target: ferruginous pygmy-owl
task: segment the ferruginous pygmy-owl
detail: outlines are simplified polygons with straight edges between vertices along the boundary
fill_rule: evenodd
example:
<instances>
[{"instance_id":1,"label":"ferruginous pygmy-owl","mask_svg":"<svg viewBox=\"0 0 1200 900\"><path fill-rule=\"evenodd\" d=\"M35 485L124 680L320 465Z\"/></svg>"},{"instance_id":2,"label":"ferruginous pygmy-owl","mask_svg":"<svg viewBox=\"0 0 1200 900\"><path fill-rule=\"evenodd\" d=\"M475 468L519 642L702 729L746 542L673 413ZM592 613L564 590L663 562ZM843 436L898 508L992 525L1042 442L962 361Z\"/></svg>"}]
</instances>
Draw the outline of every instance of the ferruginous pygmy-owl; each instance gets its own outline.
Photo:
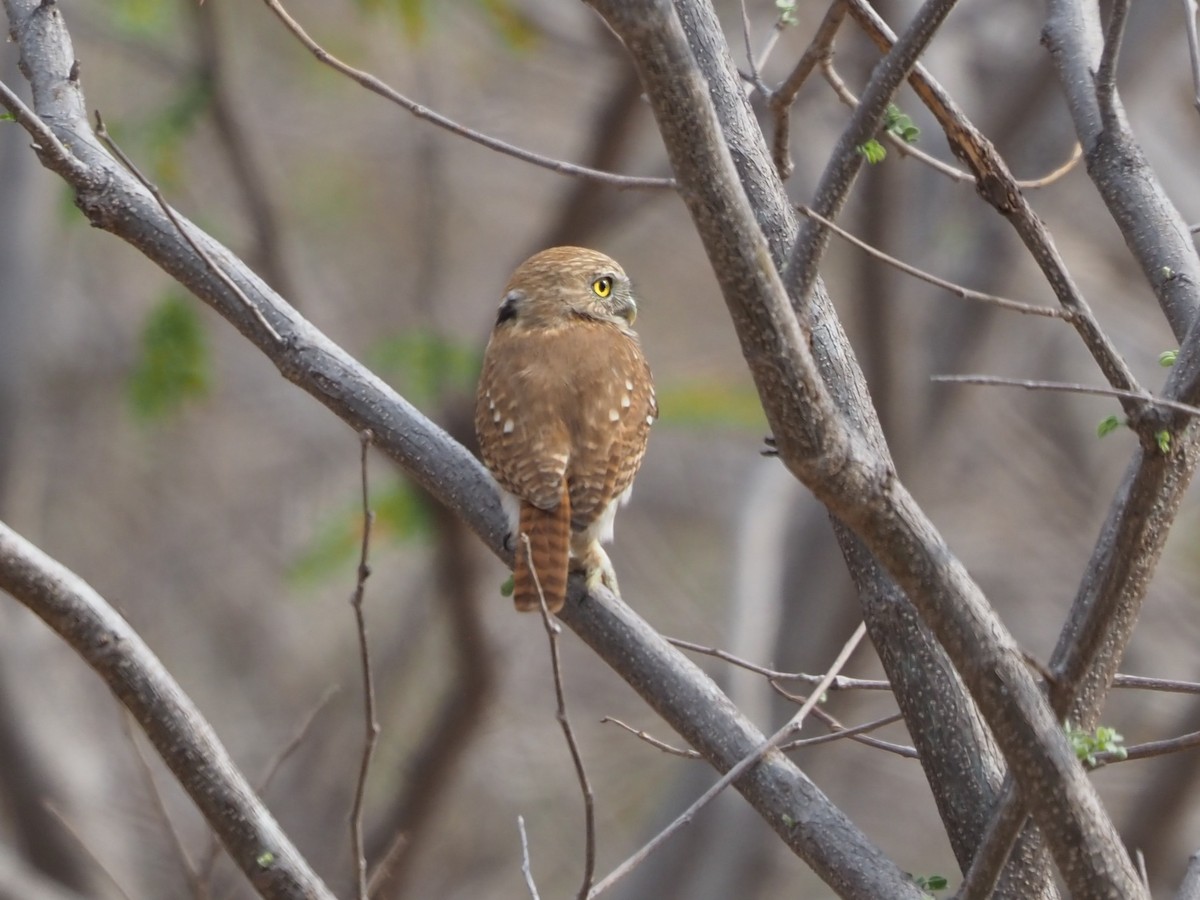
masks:
<instances>
[{"instance_id":1,"label":"ferruginous pygmy-owl","mask_svg":"<svg viewBox=\"0 0 1200 900\"><path fill-rule=\"evenodd\" d=\"M616 578L601 542L611 541L616 508L627 500L646 447L649 430L658 413L649 367L632 326L637 310L628 277L617 263L599 252L575 247L556 247L538 253L519 266L508 282L485 354L476 403L475 423L484 462L500 485L511 524L514 555L514 600L518 611L539 609L539 586L551 613L561 610L570 567L586 572L589 588L602 582L618 594Z\"/></svg>"}]
</instances>

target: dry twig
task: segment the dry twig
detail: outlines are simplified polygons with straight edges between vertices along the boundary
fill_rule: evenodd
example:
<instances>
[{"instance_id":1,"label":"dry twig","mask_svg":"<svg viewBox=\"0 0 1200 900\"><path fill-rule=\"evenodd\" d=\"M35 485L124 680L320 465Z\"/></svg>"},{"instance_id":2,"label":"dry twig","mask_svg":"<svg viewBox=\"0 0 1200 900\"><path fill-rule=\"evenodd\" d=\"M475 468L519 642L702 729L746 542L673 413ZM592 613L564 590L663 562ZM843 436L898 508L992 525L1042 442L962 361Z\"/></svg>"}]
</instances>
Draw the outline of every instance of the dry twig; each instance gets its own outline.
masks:
<instances>
[{"instance_id":1,"label":"dry twig","mask_svg":"<svg viewBox=\"0 0 1200 900\"><path fill-rule=\"evenodd\" d=\"M360 432L361 495L363 519L363 527L359 563L357 569L356 583L351 602L354 612L360 655L363 689L364 715L364 743L350 817L351 842L355 868L358 900L366 900L368 895L367 866L363 842L363 812L366 784L372 756L381 729L377 720L374 685L363 602L366 582L370 574L369 559L371 528L375 516L370 506L368 474L368 456L374 433L367 429Z\"/></svg>"},{"instance_id":2,"label":"dry twig","mask_svg":"<svg viewBox=\"0 0 1200 900\"><path fill-rule=\"evenodd\" d=\"M528 556L530 569L539 598L543 623L548 638L557 706L556 716L564 735L574 766L584 802L585 814L585 868L581 887L577 895L580 900L589 896L595 869L595 830L594 797L567 712L558 644L561 629L549 611L536 568L533 563L531 545L527 534L522 533L520 537L524 551Z\"/></svg>"},{"instance_id":3,"label":"dry twig","mask_svg":"<svg viewBox=\"0 0 1200 900\"><path fill-rule=\"evenodd\" d=\"M263 0L286 28L320 62L346 76L368 90L400 106L418 118L428 121L452 133L500 153L558 173L597 180L619 189L661 189L672 190L676 187L674 179L628 176L601 171L540 155L466 127L404 96L370 73L355 68L343 62L319 45L285 9L279 0Z\"/></svg>"},{"instance_id":4,"label":"dry twig","mask_svg":"<svg viewBox=\"0 0 1200 900\"><path fill-rule=\"evenodd\" d=\"M601 894L631 872L664 842L693 819L698 812L750 768L758 763L764 756L798 731L808 713L815 707L817 700L845 664L864 636L867 627L861 622L851 637L845 644L822 681L809 699L788 722L756 750L729 769L721 778L669 825L597 884L587 896L589 900Z\"/></svg>"}]
</instances>

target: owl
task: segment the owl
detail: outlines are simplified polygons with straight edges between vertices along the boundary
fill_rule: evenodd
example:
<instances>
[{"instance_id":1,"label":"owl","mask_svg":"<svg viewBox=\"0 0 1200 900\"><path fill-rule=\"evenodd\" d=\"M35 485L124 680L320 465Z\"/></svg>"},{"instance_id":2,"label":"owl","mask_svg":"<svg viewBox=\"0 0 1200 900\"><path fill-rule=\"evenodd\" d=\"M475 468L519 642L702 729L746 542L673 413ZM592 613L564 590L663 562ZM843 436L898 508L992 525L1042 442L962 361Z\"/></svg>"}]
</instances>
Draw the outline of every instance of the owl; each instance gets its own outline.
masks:
<instances>
[{"instance_id":1,"label":"owl","mask_svg":"<svg viewBox=\"0 0 1200 900\"><path fill-rule=\"evenodd\" d=\"M521 611L540 609L539 589L551 612L559 612L564 602L570 569L586 572L589 589L602 582L619 594L615 574L601 543L611 541L616 508L628 500L658 410L649 367L632 326L637 310L628 277L615 261L600 253L577 247L556 247L535 254L516 269L506 287L484 357L476 404L475 424L483 460L499 484L511 524L515 606Z\"/></svg>"}]
</instances>

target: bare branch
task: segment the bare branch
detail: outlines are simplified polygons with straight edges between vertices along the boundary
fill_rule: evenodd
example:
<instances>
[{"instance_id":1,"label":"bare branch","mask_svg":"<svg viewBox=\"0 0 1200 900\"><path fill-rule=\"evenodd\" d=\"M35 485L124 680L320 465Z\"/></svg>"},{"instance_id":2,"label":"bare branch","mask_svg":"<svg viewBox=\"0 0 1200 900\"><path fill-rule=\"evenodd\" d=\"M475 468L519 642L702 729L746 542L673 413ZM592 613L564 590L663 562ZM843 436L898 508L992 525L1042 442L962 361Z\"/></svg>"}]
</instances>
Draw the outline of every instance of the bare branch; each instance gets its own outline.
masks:
<instances>
[{"instance_id":1,"label":"bare branch","mask_svg":"<svg viewBox=\"0 0 1200 900\"><path fill-rule=\"evenodd\" d=\"M46 807L52 816L60 822L64 829L74 840L83 852L104 876L116 893L126 900L134 900L111 870L87 843L71 821L59 810L47 801ZM49 900L59 900L59 898L49 898ZM65 896L60 900L68 900Z\"/></svg>"},{"instance_id":2,"label":"bare branch","mask_svg":"<svg viewBox=\"0 0 1200 900\"><path fill-rule=\"evenodd\" d=\"M769 679L785 681L790 680L805 681L814 685L820 683L826 676L784 672L759 665L717 648L709 647L681 639L666 637L670 643L683 649L720 659L738 667L763 675ZM891 690L890 685L885 681L856 679L838 674L826 689L832 691L854 689L877 690Z\"/></svg>"},{"instance_id":3,"label":"bare branch","mask_svg":"<svg viewBox=\"0 0 1200 900\"><path fill-rule=\"evenodd\" d=\"M598 896L634 869L672 835L692 820L698 812L745 772L760 761L772 750L799 730L806 716L816 704L821 694L845 664L866 633L865 624L860 624L842 648L828 672L813 694L789 721L757 749L730 768L721 778L669 825L597 884L588 895L589 899Z\"/></svg>"},{"instance_id":4,"label":"bare branch","mask_svg":"<svg viewBox=\"0 0 1200 900\"><path fill-rule=\"evenodd\" d=\"M452 133L503 154L564 175L593 179L619 189L646 189L673 190L676 186L673 179L627 176L601 171L546 157L521 148L471 129L409 99L369 73L355 68L338 59L313 40L277 0L264 0L265 4L297 39L317 60L349 78L368 90L403 108L416 117L432 123Z\"/></svg>"},{"instance_id":5,"label":"bare branch","mask_svg":"<svg viewBox=\"0 0 1200 900\"><path fill-rule=\"evenodd\" d=\"M521 869L531 900L540 900L536 885L532 873L528 842L525 826L524 818L519 815L517 821L521 841L522 857Z\"/></svg>"},{"instance_id":6,"label":"bare branch","mask_svg":"<svg viewBox=\"0 0 1200 900\"><path fill-rule=\"evenodd\" d=\"M890 132L885 132L882 137L902 155L910 157L958 182L976 183L976 177L971 173L946 163ZM1035 179L1015 181L1016 185L1023 190L1041 188L1054 183L1070 172L1082 157L1082 148L1076 142L1069 157L1064 163L1045 175ZM830 57L821 60L822 73L841 101L851 108L857 107L860 101L848 87L838 73Z\"/></svg>"},{"instance_id":7,"label":"bare branch","mask_svg":"<svg viewBox=\"0 0 1200 900\"><path fill-rule=\"evenodd\" d=\"M1197 0L1182 0L1184 15L1184 21L1189 55L1191 75L1193 86L1193 105L1200 112L1200 40L1197 33Z\"/></svg>"},{"instance_id":8,"label":"bare branch","mask_svg":"<svg viewBox=\"0 0 1200 900\"><path fill-rule=\"evenodd\" d=\"M1116 68L1130 4L1128 0L1114 0L1110 14L1110 20L1099 65L1095 77L1096 96L1105 129L1118 127L1118 114L1115 103L1116 91Z\"/></svg>"},{"instance_id":9,"label":"bare branch","mask_svg":"<svg viewBox=\"0 0 1200 900\"><path fill-rule=\"evenodd\" d=\"M121 718L124 732L134 753L138 769L154 809L154 814L167 836L195 900L201 900L208 895L201 876L187 851L182 837L170 815L147 756L131 726L129 714L127 713Z\"/></svg>"},{"instance_id":10,"label":"bare branch","mask_svg":"<svg viewBox=\"0 0 1200 900\"><path fill-rule=\"evenodd\" d=\"M237 298L254 316L263 329L278 343L283 341L279 334L266 319L262 312L224 271L219 267L215 261L191 236L180 219L167 202L158 187L146 178L132 161L113 140L109 134L98 110L95 112L96 126L96 135L134 176L153 196L182 237L210 270Z\"/></svg>"},{"instance_id":11,"label":"bare branch","mask_svg":"<svg viewBox=\"0 0 1200 900\"><path fill-rule=\"evenodd\" d=\"M822 176L810 206L825 218L836 218L844 204L863 162L861 148L878 130L889 103L954 5L957 0L925 0L906 31L875 69L859 104L839 138ZM828 240L828 231L811 219L801 226L787 266L787 284L789 293L803 309L807 305Z\"/></svg>"},{"instance_id":12,"label":"bare branch","mask_svg":"<svg viewBox=\"0 0 1200 900\"><path fill-rule=\"evenodd\" d=\"M364 429L360 434L361 503L363 520L359 562L357 568L356 583L351 602L354 613L363 687L364 719L364 742L349 821L358 900L368 900L367 864L363 840L363 812L368 774L372 757L380 731L376 710L375 693L364 608L365 585L370 574L369 557L371 530L375 515L370 506L368 471L368 455L374 436L370 429Z\"/></svg>"},{"instance_id":13,"label":"bare branch","mask_svg":"<svg viewBox=\"0 0 1200 900\"><path fill-rule=\"evenodd\" d=\"M236 767L210 726L135 631L111 606L81 579L0 522L0 587L45 621L98 674L132 715L228 849L229 853L263 897L283 900L334 899L329 891L284 834Z\"/></svg>"},{"instance_id":14,"label":"bare branch","mask_svg":"<svg viewBox=\"0 0 1200 900\"><path fill-rule=\"evenodd\" d=\"M1121 391L1113 388L1089 386L1075 383L1030 380L981 375L933 375L930 380L934 382L1013 387L1036 391L1048 391L1081 394L1122 399L1129 399L1179 412L1195 417L1200 416L1200 407L1141 392L1129 391Z\"/></svg>"},{"instance_id":15,"label":"bare branch","mask_svg":"<svg viewBox=\"0 0 1200 900\"><path fill-rule=\"evenodd\" d=\"M943 289L964 299L974 300L1004 309L1028 314L1063 319L1070 317L1061 309L1025 303L973 290L940 278L878 250L802 204L797 210L803 215L817 221L835 234L877 259L907 274Z\"/></svg>"},{"instance_id":16,"label":"bare branch","mask_svg":"<svg viewBox=\"0 0 1200 900\"><path fill-rule=\"evenodd\" d=\"M618 719L608 716L601 718L601 723L612 723L625 730L654 747L667 753L689 759L704 759L698 752L689 748L678 748L656 738L643 730L637 729Z\"/></svg>"},{"instance_id":17,"label":"bare branch","mask_svg":"<svg viewBox=\"0 0 1200 900\"><path fill-rule=\"evenodd\" d=\"M527 534L522 533L520 537L539 598L542 618L550 649L550 655L557 705L556 716L564 735L572 760L584 802L585 820L585 863L582 884L576 896L581 900L588 897L593 880L595 865L595 830L594 797L567 712L558 643L558 639L561 629L551 616L532 556L531 543Z\"/></svg>"},{"instance_id":18,"label":"bare branch","mask_svg":"<svg viewBox=\"0 0 1200 900\"><path fill-rule=\"evenodd\" d=\"M798 739L781 745L779 749L784 752L845 739L850 739L867 746L887 751L904 758L918 759L919 755L914 748L864 736L866 733L903 720L902 713L896 713L891 715L867 722L857 726L848 727L844 726L831 716L823 717L827 724L832 730L829 734L808 738ZM816 707L814 712L820 709Z\"/></svg>"},{"instance_id":19,"label":"bare branch","mask_svg":"<svg viewBox=\"0 0 1200 900\"><path fill-rule=\"evenodd\" d=\"M969 120L945 91L921 65L914 68L908 81L943 129L953 152L974 173L977 192L1010 223L1043 273L1064 310L1109 384L1118 390L1142 392L1135 377L1095 318L1069 272L1045 226L1024 197L1015 179L993 145ZM851 15L882 52L898 45L895 36L866 0L848 0ZM1136 422L1138 411L1136 405L1127 400L1123 404L1127 415Z\"/></svg>"},{"instance_id":20,"label":"bare branch","mask_svg":"<svg viewBox=\"0 0 1200 900\"><path fill-rule=\"evenodd\" d=\"M774 122L774 137L772 147L772 157L777 172L781 180L786 180L795 168L790 157L790 120L791 108L802 86L812 71L814 65L832 56L834 37L845 16L846 8L844 0L833 0L810 43L785 80L768 98L768 106Z\"/></svg>"},{"instance_id":21,"label":"bare branch","mask_svg":"<svg viewBox=\"0 0 1200 900\"><path fill-rule=\"evenodd\" d=\"M1175 900L1200 900L1200 851L1192 854L1189 858L1185 874L1175 895Z\"/></svg>"}]
</instances>

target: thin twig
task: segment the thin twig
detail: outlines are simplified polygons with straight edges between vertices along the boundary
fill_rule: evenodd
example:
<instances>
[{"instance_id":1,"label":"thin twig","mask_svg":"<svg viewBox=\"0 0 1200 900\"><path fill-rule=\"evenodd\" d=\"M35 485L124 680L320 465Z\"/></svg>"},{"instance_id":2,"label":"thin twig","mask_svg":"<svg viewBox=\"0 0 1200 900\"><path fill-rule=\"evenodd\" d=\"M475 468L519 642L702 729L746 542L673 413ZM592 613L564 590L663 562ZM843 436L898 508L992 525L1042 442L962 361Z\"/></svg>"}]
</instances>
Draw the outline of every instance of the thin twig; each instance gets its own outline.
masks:
<instances>
[{"instance_id":1,"label":"thin twig","mask_svg":"<svg viewBox=\"0 0 1200 900\"><path fill-rule=\"evenodd\" d=\"M198 900L208 897L208 891L187 851L184 841L169 812L154 775L149 759L130 725L130 717L127 712L122 718L123 729L126 737L135 754L139 772L146 788L160 824L168 836L193 895Z\"/></svg>"},{"instance_id":2,"label":"thin twig","mask_svg":"<svg viewBox=\"0 0 1200 900\"><path fill-rule=\"evenodd\" d=\"M522 862L521 869L531 900L541 900L532 874L528 841L523 815L518 815L517 820L521 843L522 855Z\"/></svg>"},{"instance_id":3,"label":"thin twig","mask_svg":"<svg viewBox=\"0 0 1200 900\"><path fill-rule=\"evenodd\" d=\"M1171 738L1134 745L1115 751L1105 751L1094 754L1095 768L1119 762L1139 760L1156 757L1200 747L1200 730Z\"/></svg>"},{"instance_id":4,"label":"thin twig","mask_svg":"<svg viewBox=\"0 0 1200 900\"><path fill-rule=\"evenodd\" d=\"M703 645L682 639L665 637L667 641L678 648L714 657L744 669L763 675L769 679L783 681L804 681L814 685L821 683L826 676L780 671L759 665L739 657L721 649ZM887 681L858 679L837 675L824 690L831 691L856 689L861 690L880 690L891 691L891 686Z\"/></svg>"},{"instance_id":5,"label":"thin twig","mask_svg":"<svg viewBox=\"0 0 1200 900\"><path fill-rule=\"evenodd\" d=\"M1063 319L1070 315L1059 307L1049 307L1021 302L974 290L941 278L893 257L874 247L804 205L798 205L797 209L803 215L820 223L837 235L875 258L907 274L943 289L963 299L974 300L1001 308L1028 314Z\"/></svg>"},{"instance_id":6,"label":"thin twig","mask_svg":"<svg viewBox=\"0 0 1200 900\"><path fill-rule=\"evenodd\" d=\"M34 141L33 148L45 162L52 163L49 168L69 178L86 178L89 174L88 167L74 156L71 152L57 137L46 123L22 101L20 97L2 81L0 81L0 102L11 114L15 122L25 129Z\"/></svg>"},{"instance_id":7,"label":"thin twig","mask_svg":"<svg viewBox=\"0 0 1200 900\"><path fill-rule=\"evenodd\" d=\"M895 713L888 716L850 727L843 726L831 717L827 723L833 730L828 734L807 738L798 739L781 745L779 749L784 752L845 739L849 739L861 744L886 751L905 758L918 759L919 755L915 748L864 736L869 732L903 720L902 713Z\"/></svg>"},{"instance_id":8,"label":"thin twig","mask_svg":"<svg viewBox=\"0 0 1200 900\"><path fill-rule=\"evenodd\" d=\"M1197 0L1182 0L1184 8L1185 30L1187 40L1194 94L1193 99L1193 105L1200 112L1200 40L1197 33Z\"/></svg>"},{"instance_id":9,"label":"thin twig","mask_svg":"<svg viewBox=\"0 0 1200 900\"><path fill-rule=\"evenodd\" d=\"M846 736L857 743L883 750L908 758L920 758L915 748L880 740L872 737L860 736L855 733ZM838 737L844 736L839 733L847 730L844 725L820 706L818 696L818 704L812 708L811 715L833 730ZM772 689L791 702L802 704L806 703L809 697L788 692L775 681L770 679L769 683ZM805 739L791 742L787 747L802 746L808 741L823 742L823 739ZM883 725L902 718L902 714L898 713L886 720L881 720ZM880 723L873 727L883 727Z\"/></svg>"},{"instance_id":10,"label":"thin twig","mask_svg":"<svg viewBox=\"0 0 1200 900\"><path fill-rule=\"evenodd\" d=\"M323 48L295 21L278 0L263 0L268 7L301 44L313 54L318 61L346 76L368 90L396 104L415 116L492 150L558 173L597 180L619 189L661 189L674 190L676 186L674 179L619 175L545 157L466 127L404 96L370 73L355 68L343 62Z\"/></svg>"},{"instance_id":11,"label":"thin twig","mask_svg":"<svg viewBox=\"0 0 1200 900\"><path fill-rule=\"evenodd\" d=\"M1106 130L1116 126L1116 68L1129 9L1129 0L1113 0L1110 19L1100 60L1095 76L1095 87L1097 101Z\"/></svg>"},{"instance_id":12,"label":"thin twig","mask_svg":"<svg viewBox=\"0 0 1200 900\"><path fill-rule=\"evenodd\" d=\"M669 825L626 860L595 886L588 895L588 900L598 896L632 871L666 840L692 820L699 811L750 768L758 764L766 754L800 730L805 718L854 651L865 634L865 623L860 623L837 657L829 670L810 698L788 722L757 749L730 768L721 778Z\"/></svg>"},{"instance_id":13,"label":"thin twig","mask_svg":"<svg viewBox=\"0 0 1200 900\"><path fill-rule=\"evenodd\" d=\"M791 108L797 95L818 61L832 57L834 37L845 16L846 8L844 0L834 0L805 51L784 81L768 98L768 107L772 115L774 126L772 149L772 159L781 180L786 180L795 168L790 157L790 120Z\"/></svg>"},{"instance_id":14,"label":"thin twig","mask_svg":"<svg viewBox=\"0 0 1200 900\"><path fill-rule=\"evenodd\" d=\"M1200 417L1200 407L1190 405L1142 392L1064 382L1030 380L980 375L935 375L930 378L935 382L995 386L1018 387L1028 390L1072 393L1139 401L1143 403L1177 411L1193 417Z\"/></svg>"},{"instance_id":15,"label":"thin twig","mask_svg":"<svg viewBox=\"0 0 1200 900\"><path fill-rule=\"evenodd\" d=\"M643 741L660 750L667 753L689 759L703 759L702 755L693 749L676 747L658 739L643 730L637 729L614 717L606 716L600 720L601 724L612 723L634 735Z\"/></svg>"},{"instance_id":16,"label":"thin twig","mask_svg":"<svg viewBox=\"0 0 1200 900\"><path fill-rule=\"evenodd\" d=\"M977 180L972 173L940 160L913 144L890 132L884 132L882 136L901 155L908 156L957 182L975 184ZM1022 190L1037 189L1051 185L1073 170L1082 158L1082 146L1076 141L1067 160L1047 174L1034 179L1015 180L1015 184ZM820 61L822 75L841 101L851 108L857 107L859 101L856 95L850 90L833 65L831 57Z\"/></svg>"},{"instance_id":17,"label":"thin twig","mask_svg":"<svg viewBox=\"0 0 1200 900\"><path fill-rule=\"evenodd\" d=\"M1108 382L1114 389L1143 393L1133 373L1093 314L1057 249L1045 224L1032 208L994 145L976 128L948 94L918 63L908 75L910 85L941 126L955 156L968 166L976 177L976 189L980 196L1010 223L1041 270L1059 302L1071 315L1069 319ZM879 65L884 65L892 50L900 44L886 24L866 0L846 0L851 15L881 51L889 54ZM1128 417L1134 418L1138 409L1131 403L1122 403Z\"/></svg>"},{"instance_id":18,"label":"thin twig","mask_svg":"<svg viewBox=\"0 0 1200 900\"><path fill-rule=\"evenodd\" d=\"M264 796L274 778L284 763L303 743L320 713L325 709L340 689L337 685L330 686L321 698L303 718L290 739L276 753L268 762L256 787L256 793L260 796ZM210 886L214 870L220 855L221 846L215 834L210 831L210 844L204 860L199 867L199 873L202 883Z\"/></svg>"},{"instance_id":19,"label":"thin twig","mask_svg":"<svg viewBox=\"0 0 1200 900\"><path fill-rule=\"evenodd\" d=\"M1200 683L1121 674L1117 674L1111 687L1127 689L1140 689L1164 692L1195 694L1200 694Z\"/></svg>"},{"instance_id":20,"label":"thin twig","mask_svg":"<svg viewBox=\"0 0 1200 900\"><path fill-rule=\"evenodd\" d=\"M577 895L580 900L588 897L595 871L595 830L594 797L574 734L567 713L558 642L561 628L550 613L532 556L532 551L529 536L523 532L520 537L539 598L543 622L548 639L557 706L556 716L564 735L576 772L584 802L585 814L585 866L582 884Z\"/></svg>"},{"instance_id":21,"label":"thin twig","mask_svg":"<svg viewBox=\"0 0 1200 900\"><path fill-rule=\"evenodd\" d=\"M47 800L43 800L44 806L74 840L79 847L103 875L120 896L128 900L133 900L132 896L127 892L111 869L106 865L98 854L83 837L80 832L64 813Z\"/></svg>"},{"instance_id":22,"label":"thin twig","mask_svg":"<svg viewBox=\"0 0 1200 900\"><path fill-rule=\"evenodd\" d=\"M277 331L267 320L262 312L232 279L200 245L196 242L175 213L158 187L146 177L110 136L98 109L95 113L96 126L95 134L154 198L181 236L207 267L238 299L276 343L282 344L283 340Z\"/></svg>"},{"instance_id":23,"label":"thin twig","mask_svg":"<svg viewBox=\"0 0 1200 900\"><path fill-rule=\"evenodd\" d=\"M371 528L375 515L370 506L368 471L368 454L374 436L369 428L360 432L361 454L360 458L363 529L359 562L355 588L351 599L359 644L364 696L364 744L350 818L351 840L357 877L357 900L365 900L368 896L367 867L363 842L363 812L366 785L371 760L380 731L376 715L375 694L363 601L366 581L371 573L368 560L369 556Z\"/></svg>"},{"instance_id":24,"label":"thin twig","mask_svg":"<svg viewBox=\"0 0 1200 900\"><path fill-rule=\"evenodd\" d=\"M742 32L749 71L746 76L751 85L766 98L770 93L761 76L761 67L755 58L750 31L751 26L747 7L746 0L739 0L739 4L741 16Z\"/></svg>"}]
</instances>

